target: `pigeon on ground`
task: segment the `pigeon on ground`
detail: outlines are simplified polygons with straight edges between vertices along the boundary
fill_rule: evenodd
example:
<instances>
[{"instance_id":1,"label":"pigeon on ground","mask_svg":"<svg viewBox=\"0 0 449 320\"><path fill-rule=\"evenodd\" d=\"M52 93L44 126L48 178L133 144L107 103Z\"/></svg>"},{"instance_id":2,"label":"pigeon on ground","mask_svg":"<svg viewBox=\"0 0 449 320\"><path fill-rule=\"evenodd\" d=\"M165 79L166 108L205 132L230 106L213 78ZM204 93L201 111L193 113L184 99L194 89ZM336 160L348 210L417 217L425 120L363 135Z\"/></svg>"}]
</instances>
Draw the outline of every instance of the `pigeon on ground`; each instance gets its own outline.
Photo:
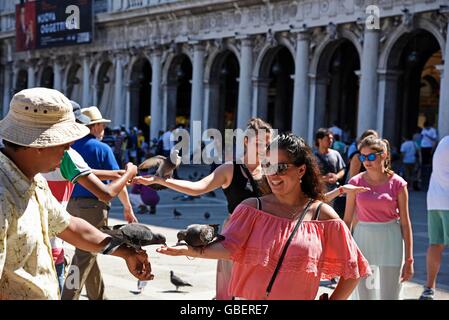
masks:
<instances>
[{"instance_id":1,"label":"pigeon on ground","mask_svg":"<svg viewBox=\"0 0 449 320\"><path fill-rule=\"evenodd\" d=\"M180 217L181 215L182 217L182 213L175 209L173 209L173 214L175 219Z\"/></svg>"},{"instance_id":2,"label":"pigeon on ground","mask_svg":"<svg viewBox=\"0 0 449 320\"><path fill-rule=\"evenodd\" d=\"M157 168L155 176L160 177L165 179L172 178L175 170L178 168L181 163L182 158L179 155L179 150L173 149L170 155L168 158L160 155L149 158L139 165L138 170L144 170L152 168ZM152 184L151 188L158 190L166 189L166 187L156 184Z\"/></svg>"},{"instance_id":3,"label":"pigeon on ground","mask_svg":"<svg viewBox=\"0 0 449 320\"><path fill-rule=\"evenodd\" d=\"M179 231L177 235L178 243L182 241L193 247L203 247L212 243L219 241L224 240L224 236L218 234L219 224L204 225L198 224L188 225L187 229Z\"/></svg>"},{"instance_id":4,"label":"pigeon on ground","mask_svg":"<svg viewBox=\"0 0 449 320\"><path fill-rule=\"evenodd\" d=\"M178 289L179 287L188 286L192 287L192 285L186 282L177 276L175 275L173 271L170 271L170 280L172 284L176 286L176 291L180 291Z\"/></svg>"},{"instance_id":5,"label":"pigeon on ground","mask_svg":"<svg viewBox=\"0 0 449 320\"><path fill-rule=\"evenodd\" d=\"M206 220L210 218L210 213L209 212L205 212L204 215L204 217Z\"/></svg>"},{"instance_id":6,"label":"pigeon on ground","mask_svg":"<svg viewBox=\"0 0 449 320\"><path fill-rule=\"evenodd\" d=\"M158 233L154 233L146 226L142 224L136 223L130 223L132 224L117 225L111 228L109 227L105 227L101 228L101 231L111 236L115 247L118 247L123 244L134 248L138 250L145 246L156 244L162 244L166 245L166 239L164 235Z\"/></svg>"}]
</instances>

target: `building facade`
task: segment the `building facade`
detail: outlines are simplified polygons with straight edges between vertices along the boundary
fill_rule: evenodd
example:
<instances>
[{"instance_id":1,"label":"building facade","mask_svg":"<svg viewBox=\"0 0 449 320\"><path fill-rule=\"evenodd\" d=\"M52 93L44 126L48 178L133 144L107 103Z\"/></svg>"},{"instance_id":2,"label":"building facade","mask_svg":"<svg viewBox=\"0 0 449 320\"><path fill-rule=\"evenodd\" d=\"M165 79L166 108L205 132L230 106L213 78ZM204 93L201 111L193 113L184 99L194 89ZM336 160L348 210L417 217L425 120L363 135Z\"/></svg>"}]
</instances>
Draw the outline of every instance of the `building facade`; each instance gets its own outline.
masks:
<instances>
[{"instance_id":1,"label":"building facade","mask_svg":"<svg viewBox=\"0 0 449 320\"><path fill-rule=\"evenodd\" d=\"M319 128L337 124L354 138L369 128L374 128L397 145L403 136L413 133L427 120L437 127L441 136L449 134L449 75L449 47L448 34L449 0L295 0L94 0L95 22L94 42L90 44L21 52L15 52L15 22L14 5L20 1L6 0L0 3L0 55L1 111L5 116L12 95L23 88L41 86L58 89L83 106L98 105L103 114L113 120L113 125L137 126L148 131L153 139L159 132L180 122L202 121L203 128L242 128L251 116L260 116L281 130L290 130L312 142L314 133ZM371 19L376 22L377 16L367 9L369 5L376 5L379 10L379 29L367 27L366 20ZM145 118L151 114L150 128L145 123Z\"/></svg>"}]
</instances>

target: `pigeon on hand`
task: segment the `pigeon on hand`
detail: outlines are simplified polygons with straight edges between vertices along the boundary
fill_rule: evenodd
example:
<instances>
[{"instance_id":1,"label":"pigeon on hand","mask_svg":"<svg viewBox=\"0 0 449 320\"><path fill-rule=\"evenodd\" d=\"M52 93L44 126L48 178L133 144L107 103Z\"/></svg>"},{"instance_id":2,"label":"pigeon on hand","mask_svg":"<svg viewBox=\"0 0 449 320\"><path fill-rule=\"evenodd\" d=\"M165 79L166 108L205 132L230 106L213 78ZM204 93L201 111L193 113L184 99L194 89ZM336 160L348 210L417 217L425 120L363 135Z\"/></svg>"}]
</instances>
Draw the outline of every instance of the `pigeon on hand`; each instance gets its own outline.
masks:
<instances>
[{"instance_id":1,"label":"pigeon on hand","mask_svg":"<svg viewBox=\"0 0 449 320\"><path fill-rule=\"evenodd\" d=\"M155 156L146 160L138 166L138 170L144 170L157 167L156 171L155 176L165 179L172 178L175 170L178 168L181 163L182 158L179 155L179 149L173 149L170 154L169 158L161 155ZM159 190L166 189L166 187L156 184L150 186L155 190Z\"/></svg>"},{"instance_id":2,"label":"pigeon on hand","mask_svg":"<svg viewBox=\"0 0 449 320\"><path fill-rule=\"evenodd\" d=\"M183 240L188 245L194 247L205 247L205 246L218 241L224 240L224 236L218 234L219 225L215 224L207 225L194 224L188 226L187 229L179 231L177 235L178 240L178 244Z\"/></svg>"},{"instance_id":3,"label":"pigeon on hand","mask_svg":"<svg viewBox=\"0 0 449 320\"><path fill-rule=\"evenodd\" d=\"M205 212L204 215L204 217L206 220L210 218L210 213L209 212Z\"/></svg>"},{"instance_id":4,"label":"pigeon on hand","mask_svg":"<svg viewBox=\"0 0 449 320\"><path fill-rule=\"evenodd\" d=\"M188 286L192 287L192 285L186 282L177 276L175 275L173 271L170 271L170 280L172 284L176 286L176 291L180 291L178 289L179 287Z\"/></svg>"},{"instance_id":5,"label":"pigeon on hand","mask_svg":"<svg viewBox=\"0 0 449 320\"><path fill-rule=\"evenodd\" d=\"M158 233L154 233L146 226L142 224L136 223L130 223L132 224L117 225L111 228L109 227L105 227L101 228L101 231L111 236L116 248L124 244L137 250L139 250L144 246L156 244L162 244L166 245L166 239L164 235Z\"/></svg>"},{"instance_id":6,"label":"pigeon on hand","mask_svg":"<svg viewBox=\"0 0 449 320\"><path fill-rule=\"evenodd\" d=\"M180 217L182 214L182 213L175 209L173 209L173 214L175 219Z\"/></svg>"}]
</instances>

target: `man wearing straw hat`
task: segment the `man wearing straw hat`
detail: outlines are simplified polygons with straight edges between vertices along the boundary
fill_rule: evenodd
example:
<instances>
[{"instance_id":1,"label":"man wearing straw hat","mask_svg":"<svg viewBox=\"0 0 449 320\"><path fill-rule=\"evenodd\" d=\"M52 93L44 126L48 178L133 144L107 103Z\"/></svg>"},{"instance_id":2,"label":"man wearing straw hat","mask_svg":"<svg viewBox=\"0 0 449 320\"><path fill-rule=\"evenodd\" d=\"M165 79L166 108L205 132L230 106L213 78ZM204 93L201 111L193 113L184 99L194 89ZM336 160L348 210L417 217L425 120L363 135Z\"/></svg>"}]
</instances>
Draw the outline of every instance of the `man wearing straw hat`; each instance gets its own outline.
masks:
<instances>
[{"instance_id":1,"label":"man wearing straw hat","mask_svg":"<svg viewBox=\"0 0 449 320\"><path fill-rule=\"evenodd\" d=\"M104 119L101 113L97 107L93 106L92 107L81 109L82 114L88 117L90 121L87 125L91 133L72 144L72 148L78 152L86 162L90 168L104 170L118 170L119 168L111 148L106 144L100 141L104 138L104 129L110 120ZM80 287L68 286L70 279L67 279L62 294L62 300L68 300L78 299L85 284L88 298L91 300L106 300L105 287L95 254L78 248L73 256L71 268L75 266L80 274ZM73 215L87 221L98 228L105 227L108 223L108 217L110 208L110 204L99 200L96 195L80 185L76 185L67 207L68 212ZM137 222L136 216L135 218L126 188L123 188L118 197L122 204L124 209L124 218L129 222ZM128 163L127 168L130 166L135 167L132 163Z\"/></svg>"},{"instance_id":2,"label":"man wearing straw hat","mask_svg":"<svg viewBox=\"0 0 449 320\"><path fill-rule=\"evenodd\" d=\"M76 123L69 100L58 91L44 88L33 88L20 91L13 97L8 114L0 123L0 135L5 147L0 153L0 299L59 299L59 291L55 268L51 252L50 237L57 236L78 248L92 252L111 253L111 241L109 236L101 232L85 221L72 216L66 212L52 195L47 183L40 173L52 171L59 166L65 150L69 148L72 142L84 136L90 132L85 126ZM122 246L111 254L123 258L132 274L139 279L148 280L153 278L148 257L144 251L138 251Z\"/></svg>"}]
</instances>

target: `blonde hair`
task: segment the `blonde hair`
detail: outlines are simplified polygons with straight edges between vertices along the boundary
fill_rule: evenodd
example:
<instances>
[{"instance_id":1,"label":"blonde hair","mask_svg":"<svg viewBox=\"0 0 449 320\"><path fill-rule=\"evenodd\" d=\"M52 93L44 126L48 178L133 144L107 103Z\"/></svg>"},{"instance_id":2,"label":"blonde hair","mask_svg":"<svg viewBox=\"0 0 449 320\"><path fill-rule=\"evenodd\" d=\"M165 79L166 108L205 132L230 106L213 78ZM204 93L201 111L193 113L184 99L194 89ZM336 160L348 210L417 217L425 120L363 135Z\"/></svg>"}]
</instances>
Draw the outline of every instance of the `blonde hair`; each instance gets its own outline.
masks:
<instances>
[{"instance_id":1,"label":"blonde hair","mask_svg":"<svg viewBox=\"0 0 449 320\"><path fill-rule=\"evenodd\" d=\"M384 167L385 171L388 175L392 175L395 173L394 172L391 168L391 159L390 144L388 140L386 139L381 139L373 135L370 135L362 140L358 145L358 149L360 152L362 148L369 148L377 152L384 152L387 156L384 162Z\"/></svg>"}]
</instances>

